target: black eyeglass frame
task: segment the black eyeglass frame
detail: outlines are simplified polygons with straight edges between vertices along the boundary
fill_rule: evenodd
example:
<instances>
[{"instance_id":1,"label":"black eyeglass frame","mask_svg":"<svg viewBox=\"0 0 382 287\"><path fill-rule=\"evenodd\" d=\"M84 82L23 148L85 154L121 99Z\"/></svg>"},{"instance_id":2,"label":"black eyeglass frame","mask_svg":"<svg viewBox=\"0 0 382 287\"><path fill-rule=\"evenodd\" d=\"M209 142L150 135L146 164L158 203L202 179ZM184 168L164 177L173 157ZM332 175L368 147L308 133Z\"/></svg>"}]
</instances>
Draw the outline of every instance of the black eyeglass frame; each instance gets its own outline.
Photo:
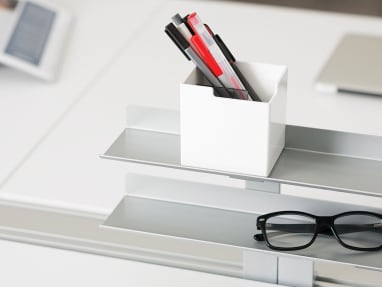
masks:
<instances>
[{"instance_id":1,"label":"black eyeglass frame","mask_svg":"<svg viewBox=\"0 0 382 287\"><path fill-rule=\"evenodd\" d=\"M332 216L318 216L304 212L298 211L282 211L278 212L275 212L262 215L257 218L257 230L261 230L261 234L254 235L254 239L258 241L265 241L266 245L270 248L274 250L285 251L291 251L304 249L312 245L319 234L333 235L340 244L344 247L352 250L361 251L377 251L382 249L382 241L380 246L376 247L368 248L357 247L349 245L342 241L336 230L334 222L338 218L351 215L364 215L373 216L378 218L382 220L382 215L377 213L365 211L352 211L340 213ZM266 223L268 219L276 216L280 216L282 215L299 215L309 217L315 220L315 228L313 236L310 242L306 244L301 246L291 247L285 247L273 246L268 239L266 232Z\"/></svg>"}]
</instances>

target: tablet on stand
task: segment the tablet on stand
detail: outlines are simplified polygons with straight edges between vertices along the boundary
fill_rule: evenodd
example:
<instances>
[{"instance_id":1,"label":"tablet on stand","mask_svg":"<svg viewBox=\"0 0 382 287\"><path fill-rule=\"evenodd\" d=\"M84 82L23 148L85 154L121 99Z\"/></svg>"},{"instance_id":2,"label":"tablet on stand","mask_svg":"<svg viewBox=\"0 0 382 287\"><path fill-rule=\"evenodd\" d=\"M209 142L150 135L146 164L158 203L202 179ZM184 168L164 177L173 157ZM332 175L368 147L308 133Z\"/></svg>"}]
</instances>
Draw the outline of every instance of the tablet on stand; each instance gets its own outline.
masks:
<instances>
[{"instance_id":1,"label":"tablet on stand","mask_svg":"<svg viewBox=\"0 0 382 287\"><path fill-rule=\"evenodd\" d=\"M38 0L28 1L0 0L0 63L23 71L45 80L51 80L55 79L65 43L67 34L71 21L71 14L64 9L55 4Z\"/></svg>"}]
</instances>

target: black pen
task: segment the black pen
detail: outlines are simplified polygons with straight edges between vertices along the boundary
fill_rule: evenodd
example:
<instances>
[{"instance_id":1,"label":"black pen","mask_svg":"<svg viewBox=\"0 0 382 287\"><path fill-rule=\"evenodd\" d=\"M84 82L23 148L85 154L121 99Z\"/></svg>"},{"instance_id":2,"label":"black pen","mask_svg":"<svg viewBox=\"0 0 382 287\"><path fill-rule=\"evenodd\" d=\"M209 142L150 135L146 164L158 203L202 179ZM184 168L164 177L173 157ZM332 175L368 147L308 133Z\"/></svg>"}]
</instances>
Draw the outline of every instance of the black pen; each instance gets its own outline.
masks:
<instances>
[{"instance_id":1,"label":"black pen","mask_svg":"<svg viewBox=\"0 0 382 287\"><path fill-rule=\"evenodd\" d=\"M255 101L260 101L261 103L261 100L250 84L248 82L244 75L243 75L239 69L235 64L236 60L235 58L228 48L218 34L214 34L210 28L206 23L205 26L219 47L237 75L242 82L252 100Z\"/></svg>"},{"instance_id":2,"label":"black pen","mask_svg":"<svg viewBox=\"0 0 382 287\"><path fill-rule=\"evenodd\" d=\"M215 89L219 96L224 97L231 97L222 84L215 76L208 67L195 52L189 43L178 30L172 22L165 27L165 32L181 51L185 55L187 59L192 61L203 74L212 85Z\"/></svg>"}]
</instances>

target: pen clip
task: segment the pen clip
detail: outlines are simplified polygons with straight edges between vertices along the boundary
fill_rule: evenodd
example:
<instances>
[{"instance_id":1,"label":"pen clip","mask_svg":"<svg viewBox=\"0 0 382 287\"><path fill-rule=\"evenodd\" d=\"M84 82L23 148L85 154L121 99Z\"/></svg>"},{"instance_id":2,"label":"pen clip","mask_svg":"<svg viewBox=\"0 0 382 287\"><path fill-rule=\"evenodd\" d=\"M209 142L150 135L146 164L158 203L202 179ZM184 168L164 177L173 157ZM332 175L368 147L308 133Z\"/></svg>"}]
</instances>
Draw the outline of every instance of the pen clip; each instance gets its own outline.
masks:
<instances>
[{"instance_id":1,"label":"pen clip","mask_svg":"<svg viewBox=\"0 0 382 287\"><path fill-rule=\"evenodd\" d=\"M231 52L217 33L216 35L215 33L214 38L219 47L222 51L225 56L228 60L230 62L235 62L236 60L232 53Z\"/></svg>"},{"instance_id":2,"label":"pen clip","mask_svg":"<svg viewBox=\"0 0 382 287\"><path fill-rule=\"evenodd\" d=\"M185 25L188 29L192 35L195 35L195 33L191 26L189 24L187 20L189 16L189 14L188 14L182 18L182 20Z\"/></svg>"},{"instance_id":3,"label":"pen clip","mask_svg":"<svg viewBox=\"0 0 382 287\"><path fill-rule=\"evenodd\" d=\"M204 24L205 27L209 33L214 39L221 50L229 62L235 62L236 60L235 58L223 41L218 34L214 34L214 33L208 24Z\"/></svg>"}]
</instances>

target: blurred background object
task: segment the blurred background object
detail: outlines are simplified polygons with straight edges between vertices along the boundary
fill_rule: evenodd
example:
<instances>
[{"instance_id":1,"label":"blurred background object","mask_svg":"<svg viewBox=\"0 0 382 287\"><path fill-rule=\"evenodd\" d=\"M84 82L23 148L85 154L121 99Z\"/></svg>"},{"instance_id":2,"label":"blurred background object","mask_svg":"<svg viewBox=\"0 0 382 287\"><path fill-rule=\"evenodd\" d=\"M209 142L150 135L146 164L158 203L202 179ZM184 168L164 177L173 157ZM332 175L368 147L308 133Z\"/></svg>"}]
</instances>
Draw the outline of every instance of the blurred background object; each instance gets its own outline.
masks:
<instances>
[{"instance_id":1,"label":"blurred background object","mask_svg":"<svg viewBox=\"0 0 382 287\"><path fill-rule=\"evenodd\" d=\"M17 3L17 1L15 0L0 0L0 8L12 9L16 7Z\"/></svg>"},{"instance_id":2,"label":"blurred background object","mask_svg":"<svg viewBox=\"0 0 382 287\"><path fill-rule=\"evenodd\" d=\"M365 15L378 16L382 16L382 0L361 0L363 1L355 0L240 0L241 2L254 3L258 3L270 5L275 5L298 8L311 9L325 11L330 11L335 12L356 14Z\"/></svg>"}]
</instances>

